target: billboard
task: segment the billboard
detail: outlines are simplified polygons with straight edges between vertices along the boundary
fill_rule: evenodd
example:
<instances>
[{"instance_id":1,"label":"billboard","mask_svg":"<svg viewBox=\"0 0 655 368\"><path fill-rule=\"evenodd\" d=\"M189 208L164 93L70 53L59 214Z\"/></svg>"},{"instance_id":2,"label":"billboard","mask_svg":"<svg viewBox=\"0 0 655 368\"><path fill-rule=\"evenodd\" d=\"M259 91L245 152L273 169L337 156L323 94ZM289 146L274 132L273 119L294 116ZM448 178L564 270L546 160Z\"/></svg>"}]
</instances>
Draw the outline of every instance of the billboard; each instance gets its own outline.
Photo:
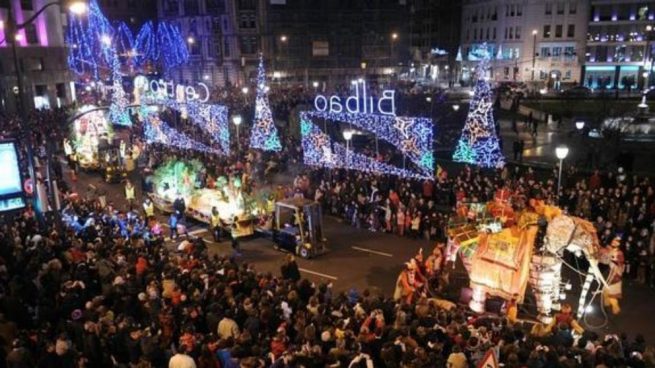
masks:
<instances>
[{"instance_id":1,"label":"billboard","mask_svg":"<svg viewBox=\"0 0 655 368\"><path fill-rule=\"evenodd\" d=\"M0 177L0 212L13 210L25 207L25 198L19 164L18 154L16 141L0 141L0 172L4 173Z\"/></svg>"}]
</instances>

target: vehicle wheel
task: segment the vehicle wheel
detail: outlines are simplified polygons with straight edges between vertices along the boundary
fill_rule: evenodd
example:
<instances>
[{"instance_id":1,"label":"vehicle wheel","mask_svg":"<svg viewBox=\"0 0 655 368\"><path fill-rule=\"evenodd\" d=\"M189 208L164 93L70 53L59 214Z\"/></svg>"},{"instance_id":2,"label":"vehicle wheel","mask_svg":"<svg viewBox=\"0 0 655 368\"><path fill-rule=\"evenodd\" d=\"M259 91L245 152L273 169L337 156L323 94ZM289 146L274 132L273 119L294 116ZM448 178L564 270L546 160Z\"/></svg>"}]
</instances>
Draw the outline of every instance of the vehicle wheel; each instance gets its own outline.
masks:
<instances>
[{"instance_id":1,"label":"vehicle wheel","mask_svg":"<svg viewBox=\"0 0 655 368\"><path fill-rule=\"evenodd\" d=\"M310 258L310 254L308 249L304 247L303 246L300 250L299 254L301 258L305 259L309 259Z\"/></svg>"}]
</instances>

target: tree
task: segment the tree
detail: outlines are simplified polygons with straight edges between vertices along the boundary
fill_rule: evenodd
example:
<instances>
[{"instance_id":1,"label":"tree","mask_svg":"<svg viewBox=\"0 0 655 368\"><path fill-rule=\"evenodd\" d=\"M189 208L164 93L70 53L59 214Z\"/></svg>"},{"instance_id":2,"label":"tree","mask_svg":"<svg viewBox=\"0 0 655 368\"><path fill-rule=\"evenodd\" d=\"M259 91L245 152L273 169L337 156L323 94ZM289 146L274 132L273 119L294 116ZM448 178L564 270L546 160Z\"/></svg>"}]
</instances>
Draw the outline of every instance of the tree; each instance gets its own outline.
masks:
<instances>
[{"instance_id":1,"label":"tree","mask_svg":"<svg viewBox=\"0 0 655 368\"><path fill-rule=\"evenodd\" d=\"M486 79L486 75L489 68L489 54L487 51L477 66L475 75L477 80L474 87L474 94L470 103L469 112L464 127L453 156L453 161L468 163L489 168L496 168L504 166L505 160L501 150L493 116L493 95L490 86Z\"/></svg>"},{"instance_id":2,"label":"tree","mask_svg":"<svg viewBox=\"0 0 655 368\"><path fill-rule=\"evenodd\" d=\"M250 147L256 149L267 151L274 151L276 152L281 150L281 144L276 127L273 120L268 98L268 91L269 87L266 84L266 76L263 61L263 56L260 54L257 79L255 113L254 122L250 139Z\"/></svg>"}]
</instances>

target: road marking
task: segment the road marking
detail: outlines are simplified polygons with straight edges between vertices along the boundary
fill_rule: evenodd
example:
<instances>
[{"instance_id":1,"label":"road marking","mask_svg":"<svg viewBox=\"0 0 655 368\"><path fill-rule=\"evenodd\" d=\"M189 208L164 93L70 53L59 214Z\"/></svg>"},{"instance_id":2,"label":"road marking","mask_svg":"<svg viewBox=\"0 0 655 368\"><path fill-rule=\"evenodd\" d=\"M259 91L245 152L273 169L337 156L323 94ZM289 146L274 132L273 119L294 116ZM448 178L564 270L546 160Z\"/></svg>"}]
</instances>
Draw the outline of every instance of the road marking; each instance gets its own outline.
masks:
<instances>
[{"instance_id":1,"label":"road marking","mask_svg":"<svg viewBox=\"0 0 655 368\"><path fill-rule=\"evenodd\" d=\"M382 252L360 247L359 247L354 246L350 248L357 250L374 254L389 257L393 257L393 255L389 253Z\"/></svg>"},{"instance_id":2,"label":"road marking","mask_svg":"<svg viewBox=\"0 0 655 368\"><path fill-rule=\"evenodd\" d=\"M333 276L317 272L309 270L303 268L299 268L300 271L318 276L330 279L335 281L339 279L338 278Z\"/></svg>"}]
</instances>

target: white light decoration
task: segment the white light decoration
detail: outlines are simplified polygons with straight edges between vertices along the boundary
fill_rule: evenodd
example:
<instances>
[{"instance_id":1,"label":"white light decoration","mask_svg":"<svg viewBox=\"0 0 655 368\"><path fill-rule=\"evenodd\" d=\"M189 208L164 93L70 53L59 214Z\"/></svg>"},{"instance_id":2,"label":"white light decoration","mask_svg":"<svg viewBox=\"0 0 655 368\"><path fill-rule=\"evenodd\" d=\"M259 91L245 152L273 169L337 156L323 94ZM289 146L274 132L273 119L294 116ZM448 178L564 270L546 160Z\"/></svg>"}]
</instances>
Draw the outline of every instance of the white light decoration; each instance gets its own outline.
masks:
<instances>
[{"instance_id":1,"label":"white light decoration","mask_svg":"<svg viewBox=\"0 0 655 368\"><path fill-rule=\"evenodd\" d=\"M266 84L266 75L263 60L263 55L260 53L257 80L256 96L255 107L255 113L253 125L250 138L250 148L259 149L265 151L281 151L282 147L278 132L273 119L268 98L268 87ZM244 87L244 94L247 93L247 87Z\"/></svg>"},{"instance_id":2,"label":"white light decoration","mask_svg":"<svg viewBox=\"0 0 655 368\"><path fill-rule=\"evenodd\" d=\"M432 149L432 134L433 126L431 120L426 118L394 117L386 115L366 114L332 113L317 111L315 112L300 112L301 132L305 165L333 168L338 167L367 172L384 173L398 176L433 180L434 174L434 161ZM406 158L415 166L416 170L404 168L398 168L389 164L383 163L359 153L351 152L346 156L347 151L345 146L335 142L319 128L316 119L321 119L328 123L342 122L347 123L361 130L373 133L376 137L389 143L401 151ZM352 137L349 130L344 133L344 138Z\"/></svg>"},{"instance_id":3,"label":"white light decoration","mask_svg":"<svg viewBox=\"0 0 655 368\"><path fill-rule=\"evenodd\" d=\"M569 152L569 148L565 146L558 146L555 150L556 157L560 160L563 160L568 156Z\"/></svg>"}]
</instances>

